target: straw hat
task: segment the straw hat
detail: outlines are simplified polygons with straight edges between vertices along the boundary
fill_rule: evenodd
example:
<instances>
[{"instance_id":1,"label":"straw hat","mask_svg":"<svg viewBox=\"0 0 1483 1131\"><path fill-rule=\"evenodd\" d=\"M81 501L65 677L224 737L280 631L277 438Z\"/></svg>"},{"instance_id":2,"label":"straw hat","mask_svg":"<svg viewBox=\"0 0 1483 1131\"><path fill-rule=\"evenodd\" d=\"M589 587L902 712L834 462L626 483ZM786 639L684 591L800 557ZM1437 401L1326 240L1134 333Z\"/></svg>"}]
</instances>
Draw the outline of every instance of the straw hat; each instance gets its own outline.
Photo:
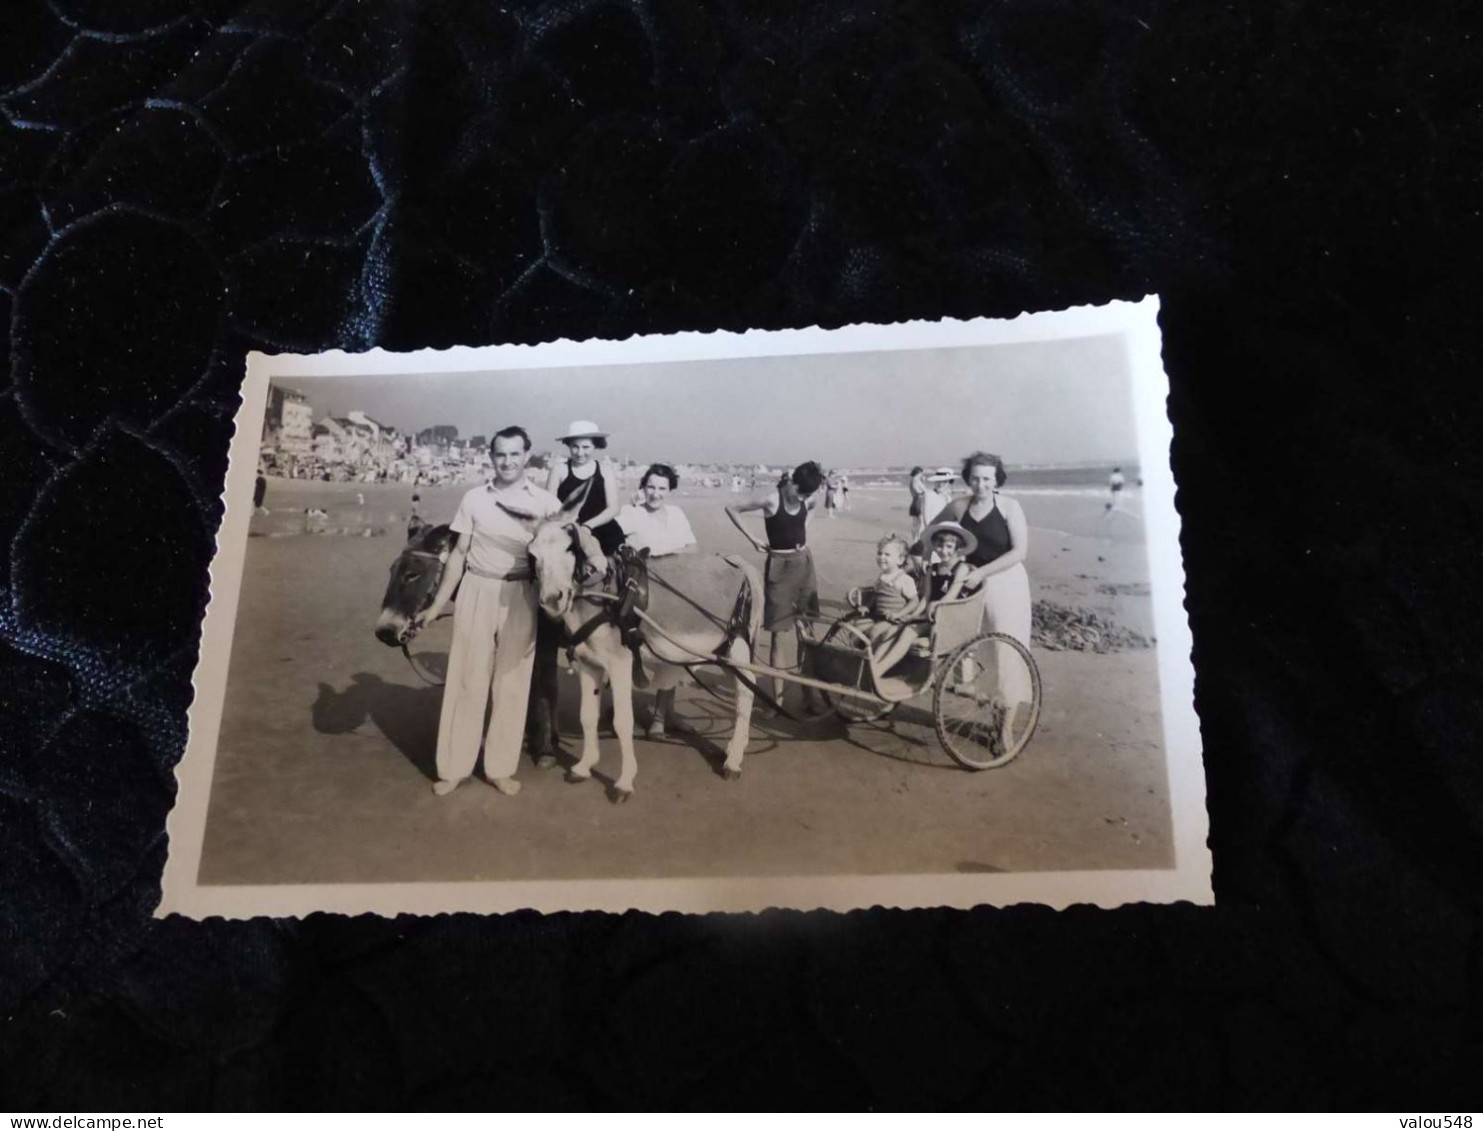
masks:
<instances>
[{"instance_id":1,"label":"straw hat","mask_svg":"<svg viewBox=\"0 0 1483 1131\"><path fill-rule=\"evenodd\" d=\"M941 467L933 471L927 472L924 477L928 482L942 482L955 480L959 475L954 469L947 467Z\"/></svg>"},{"instance_id":2,"label":"straw hat","mask_svg":"<svg viewBox=\"0 0 1483 1131\"><path fill-rule=\"evenodd\" d=\"M961 544L961 554L965 557L971 555L978 545L978 540L974 534L956 521L945 520L931 525L922 533L921 542L926 547L931 548L935 537L941 533L952 533L958 536Z\"/></svg>"},{"instance_id":3,"label":"straw hat","mask_svg":"<svg viewBox=\"0 0 1483 1131\"><path fill-rule=\"evenodd\" d=\"M607 438L608 434L600 429L595 422L588 420L576 420L569 425L568 434L558 437L559 442L568 443L574 440L586 438L592 439L599 438Z\"/></svg>"}]
</instances>

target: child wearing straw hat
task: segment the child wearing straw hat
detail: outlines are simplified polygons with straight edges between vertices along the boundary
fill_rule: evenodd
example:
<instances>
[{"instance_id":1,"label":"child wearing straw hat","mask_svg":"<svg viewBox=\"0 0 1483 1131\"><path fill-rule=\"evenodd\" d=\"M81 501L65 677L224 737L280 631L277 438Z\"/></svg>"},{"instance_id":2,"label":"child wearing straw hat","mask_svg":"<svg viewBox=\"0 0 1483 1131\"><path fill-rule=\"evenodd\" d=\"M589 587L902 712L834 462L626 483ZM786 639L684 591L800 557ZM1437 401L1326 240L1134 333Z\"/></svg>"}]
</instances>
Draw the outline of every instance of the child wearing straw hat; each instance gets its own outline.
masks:
<instances>
[{"instance_id":1,"label":"child wearing straw hat","mask_svg":"<svg viewBox=\"0 0 1483 1131\"><path fill-rule=\"evenodd\" d=\"M884 673L905 657L911 647L925 632L923 620L932 606L940 601L950 601L962 597L971 569L966 558L977 548L977 540L973 533L955 521L943 521L926 528L920 543L931 560L926 567L926 588L893 618L901 626L899 631L871 635L878 645L875 650L878 669Z\"/></svg>"}]
</instances>

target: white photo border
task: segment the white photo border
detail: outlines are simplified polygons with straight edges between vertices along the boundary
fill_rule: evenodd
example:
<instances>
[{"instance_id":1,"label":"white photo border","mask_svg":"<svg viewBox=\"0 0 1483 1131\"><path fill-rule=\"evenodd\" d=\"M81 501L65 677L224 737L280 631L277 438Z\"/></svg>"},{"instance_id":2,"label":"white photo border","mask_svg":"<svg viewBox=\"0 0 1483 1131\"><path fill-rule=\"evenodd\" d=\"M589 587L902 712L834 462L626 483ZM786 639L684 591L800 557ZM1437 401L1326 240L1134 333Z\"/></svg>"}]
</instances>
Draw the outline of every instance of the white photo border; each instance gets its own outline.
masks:
<instances>
[{"instance_id":1,"label":"white photo border","mask_svg":"<svg viewBox=\"0 0 1483 1131\"><path fill-rule=\"evenodd\" d=\"M1184 607L1184 576L1169 450L1172 440L1155 296L1138 301L1024 314L1008 320L977 319L769 331L695 333L407 352L249 354L223 494L224 513L210 570L211 587L196 671L186 752L177 768L178 797L167 823L169 850L156 917L297 917L313 913L372 914L535 911L756 912L773 908L845 911L876 907L903 908L1089 904L1107 908L1138 902L1213 904L1202 745L1193 702L1192 640ZM729 358L995 346L1112 335L1124 341L1132 383L1141 472L1175 866L1169 869L963 874L251 885L202 885L197 882L247 543L253 484L270 378L427 374L692 361Z\"/></svg>"}]
</instances>

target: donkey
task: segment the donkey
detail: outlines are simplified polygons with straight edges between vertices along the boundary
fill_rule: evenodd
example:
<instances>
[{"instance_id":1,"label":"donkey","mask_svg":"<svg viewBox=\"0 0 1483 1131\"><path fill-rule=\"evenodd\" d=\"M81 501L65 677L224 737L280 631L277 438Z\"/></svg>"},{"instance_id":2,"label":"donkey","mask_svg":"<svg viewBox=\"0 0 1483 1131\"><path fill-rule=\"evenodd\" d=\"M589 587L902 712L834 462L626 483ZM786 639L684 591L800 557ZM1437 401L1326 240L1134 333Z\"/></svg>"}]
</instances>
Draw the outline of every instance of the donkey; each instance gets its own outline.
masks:
<instances>
[{"instance_id":1,"label":"donkey","mask_svg":"<svg viewBox=\"0 0 1483 1131\"><path fill-rule=\"evenodd\" d=\"M583 749L580 760L568 770L568 781L588 781L599 757L598 730L601 689L605 681L612 685L614 723L621 754L621 770L608 795L616 804L630 799L637 770L634 748L632 697L636 656L647 680L683 677L686 664L711 658L749 664L760 619L762 583L756 568L736 558L701 555L661 559L665 580L651 588L647 616L659 629L645 623L643 645L636 651L631 650L620 627L605 614L615 606L617 594L603 591L602 580L608 563L595 539L585 527L573 525L564 512L537 524L530 548L541 609L564 626L580 676ZM720 774L727 780L739 779L749 734L754 695L751 684L732 675L735 694L735 721ZM735 603L730 622L711 613L676 589L676 584L707 597L720 592ZM738 590L734 570L742 572L742 584Z\"/></svg>"},{"instance_id":2,"label":"donkey","mask_svg":"<svg viewBox=\"0 0 1483 1131\"><path fill-rule=\"evenodd\" d=\"M415 525L409 524L407 544L391 567L388 584L374 631L377 639L390 646L399 646L411 621L431 603L439 585L449 556L457 541L457 536L447 524L435 526L414 519Z\"/></svg>"}]
</instances>

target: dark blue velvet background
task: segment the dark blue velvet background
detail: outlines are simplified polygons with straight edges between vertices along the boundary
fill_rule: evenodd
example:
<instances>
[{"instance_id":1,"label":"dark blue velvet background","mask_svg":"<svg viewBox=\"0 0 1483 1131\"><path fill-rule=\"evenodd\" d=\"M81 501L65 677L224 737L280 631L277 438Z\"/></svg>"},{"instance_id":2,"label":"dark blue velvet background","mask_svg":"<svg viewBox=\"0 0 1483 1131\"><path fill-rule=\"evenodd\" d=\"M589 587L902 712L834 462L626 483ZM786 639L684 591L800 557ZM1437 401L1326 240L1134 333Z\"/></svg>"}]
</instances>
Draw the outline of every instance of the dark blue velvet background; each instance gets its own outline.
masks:
<instances>
[{"instance_id":1,"label":"dark blue velvet background","mask_svg":"<svg viewBox=\"0 0 1483 1131\"><path fill-rule=\"evenodd\" d=\"M1483 835L1478 356L1479 45L1462 2L1401 9L1372 4L600 0L399 2L6 0L0 27L0 322L8 336L8 372L0 386L0 946L0 1106L62 1110L420 1105L1347 1106L1433 1110L1478 1103ZM246 350L430 346L1011 313L1160 292L1220 907L708 918L583 916L224 923L152 922L232 418Z\"/></svg>"}]
</instances>

